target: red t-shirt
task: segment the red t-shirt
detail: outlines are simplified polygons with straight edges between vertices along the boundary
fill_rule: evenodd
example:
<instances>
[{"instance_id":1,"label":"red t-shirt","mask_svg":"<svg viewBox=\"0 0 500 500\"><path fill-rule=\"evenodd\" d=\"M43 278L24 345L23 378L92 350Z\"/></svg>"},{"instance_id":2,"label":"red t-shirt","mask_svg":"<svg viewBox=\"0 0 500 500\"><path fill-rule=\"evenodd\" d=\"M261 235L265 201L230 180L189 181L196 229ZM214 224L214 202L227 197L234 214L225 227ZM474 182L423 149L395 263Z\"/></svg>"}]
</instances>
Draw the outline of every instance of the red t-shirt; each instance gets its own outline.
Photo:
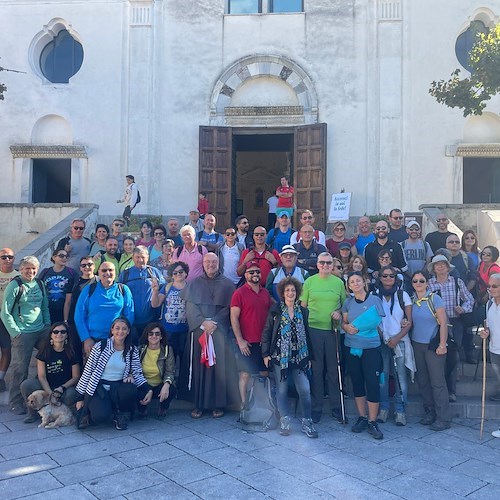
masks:
<instances>
[{"instance_id":1,"label":"red t-shirt","mask_svg":"<svg viewBox=\"0 0 500 500\"><path fill-rule=\"evenodd\" d=\"M265 257L265 251L260 254L254 250L254 256L253 260L257 261L258 264L261 271L260 285L265 286L267 278L273 266ZM278 252L274 248L271 252L277 261L277 266L281 266L281 260ZM240 266L245 258L251 250L250 249L246 249L242 252L238 266Z\"/></svg>"},{"instance_id":2,"label":"red t-shirt","mask_svg":"<svg viewBox=\"0 0 500 500\"><path fill-rule=\"evenodd\" d=\"M282 197L278 195L278 203L277 207L280 208L293 208L293 200L294 188L290 186L286 187L281 186L277 188L277 192L282 193L291 193L293 197Z\"/></svg>"},{"instance_id":3,"label":"red t-shirt","mask_svg":"<svg viewBox=\"0 0 500 500\"><path fill-rule=\"evenodd\" d=\"M268 312L272 302L269 292L265 288L261 288L257 294L247 283L234 292L231 301L231 307L238 307L240 310L239 322L242 335L247 342L254 343L260 343Z\"/></svg>"}]
</instances>

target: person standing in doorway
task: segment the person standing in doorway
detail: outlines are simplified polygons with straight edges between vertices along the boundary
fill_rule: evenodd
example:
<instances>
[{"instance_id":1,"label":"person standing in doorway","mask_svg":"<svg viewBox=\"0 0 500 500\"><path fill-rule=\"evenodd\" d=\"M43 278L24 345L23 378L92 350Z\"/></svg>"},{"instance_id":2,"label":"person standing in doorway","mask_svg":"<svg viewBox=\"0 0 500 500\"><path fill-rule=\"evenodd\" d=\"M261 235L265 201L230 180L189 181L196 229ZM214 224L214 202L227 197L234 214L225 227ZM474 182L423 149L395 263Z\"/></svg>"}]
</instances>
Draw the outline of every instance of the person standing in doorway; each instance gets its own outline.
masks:
<instances>
[{"instance_id":1,"label":"person standing in doorway","mask_svg":"<svg viewBox=\"0 0 500 500\"><path fill-rule=\"evenodd\" d=\"M271 197L269 197L266 202L268 206L268 231L275 227L276 221L276 213L278 202L278 198L274 192Z\"/></svg>"},{"instance_id":2,"label":"person standing in doorway","mask_svg":"<svg viewBox=\"0 0 500 500\"><path fill-rule=\"evenodd\" d=\"M293 199L294 193L294 188L289 185L289 181L287 177L283 176L280 180L281 184L276 191L276 195L278 198L277 213L286 210L288 213L290 219L292 217L294 209L294 203Z\"/></svg>"},{"instance_id":3,"label":"person standing in doorway","mask_svg":"<svg viewBox=\"0 0 500 500\"><path fill-rule=\"evenodd\" d=\"M138 202L138 194L139 192L136 184L134 176L129 174L126 178L127 185L124 196L122 199L117 200L117 203L125 203L125 208L122 216L128 227L130 224L130 219L132 210L133 210Z\"/></svg>"}]
</instances>

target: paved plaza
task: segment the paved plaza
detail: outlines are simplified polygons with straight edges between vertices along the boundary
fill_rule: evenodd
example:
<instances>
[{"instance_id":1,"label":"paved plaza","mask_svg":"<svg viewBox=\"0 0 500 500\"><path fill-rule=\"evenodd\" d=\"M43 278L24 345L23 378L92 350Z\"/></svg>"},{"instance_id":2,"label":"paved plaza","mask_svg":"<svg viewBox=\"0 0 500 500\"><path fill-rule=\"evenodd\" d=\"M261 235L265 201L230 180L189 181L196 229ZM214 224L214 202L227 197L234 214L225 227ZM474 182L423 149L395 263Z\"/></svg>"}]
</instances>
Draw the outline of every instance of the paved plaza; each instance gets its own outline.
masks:
<instances>
[{"instance_id":1,"label":"paved plaza","mask_svg":"<svg viewBox=\"0 0 500 500\"><path fill-rule=\"evenodd\" d=\"M380 425L386 438L377 442L366 433L358 435L328 417L318 424L319 439L309 439L301 433L297 421L292 435L283 438L277 431L262 433L246 433L237 422L237 413L229 413L218 421L209 416L193 421L186 410L172 410L164 422L151 419L131 422L127 431L118 431L111 427L91 427L82 432L70 427L52 430L38 429L35 424L24 424L21 416L12 415L5 405L0 407L0 499L7 500L16 498L31 499L107 499L219 498L223 499L294 498L388 499L392 498L445 500L455 498L500 499L500 439L491 438L491 431L497 428L498 421L486 422L483 442L479 442L479 420L454 420L451 429L437 434L417 423L418 417L410 417L407 427L397 427L391 422Z\"/></svg>"}]
</instances>

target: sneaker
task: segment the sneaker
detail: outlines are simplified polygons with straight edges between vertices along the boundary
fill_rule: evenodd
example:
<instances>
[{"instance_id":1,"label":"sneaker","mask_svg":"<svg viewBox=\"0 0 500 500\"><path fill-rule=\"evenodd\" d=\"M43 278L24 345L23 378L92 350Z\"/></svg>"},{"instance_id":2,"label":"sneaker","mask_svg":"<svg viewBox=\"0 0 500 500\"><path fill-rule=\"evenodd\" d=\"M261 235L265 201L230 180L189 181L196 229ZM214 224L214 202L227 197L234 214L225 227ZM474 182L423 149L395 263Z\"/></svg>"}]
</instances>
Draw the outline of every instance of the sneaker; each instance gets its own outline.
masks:
<instances>
[{"instance_id":1,"label":"sneaker","mask_svg":"<svg viewBox=\"0 0 500 500\"><path fill-rule=\"evenodd\" d=\"M405 413L401 413L397 412L395 418L395 422L397 426L405 426L406 424L406 417Z\"/></svg>"},{"instance_id":2,"label":"sneaker","mask_svg":"<svg viewBox=\"0 0 500 500\"><path fill-rule=\"evenodd\" d=\"M26 414L26 409L24 406L20 405L19 406L15 406L11 407L11 412L16 415L22 415Z\"/></svg>"},{"instance_id":3,"label":"sneaker","mask_svg":"<svg viewBox=\"0 0 500 500\"><path fill-rule=\"evenodd\" d=\"M380 423L386 423L388 418L389 411L386 409L380 409L379 414L377 418L377 422Z\"/></svg>"},{"instance_id":4,"label":"sneaker","mask_svg":"<svg viewBox=\"0 0 500 500\"><path fill-rule=\"evenodd\" d=\"M495 402L499 402L500 400L500 393L499 393L489 396L489 400Z\"/></svg>"},{"instance_id":5,"label":"sneaker","mask_svg":"<svg viewBox=\"0 0 500 500\"><path fill-rule=\"evenodd\" d=\"M128 428L127 421L125 415L124 415L120 413L115 415L114 420L115 426L117 430L125 430Z\"/></svg>"},{"instance_id":6,"label":"sneaker","mask_svg":"<svg viewBox=\"0 0 500 500\"><path fill-rule=\"evenodd\" d=\"M437 431L443 431L450 428L450 423L445 421L437 420L432 424L429 426L430 430Z\"/></svg>"},{"instance_id":7,"label":"sneaker","mask_svg":"<svg viewBox=\"0 0 500 500\"><path fill-rule=\"evenodd\" d=\"M493 431L491 434L492 436L496 438L500 438L500 428L499 430Z\"/></svg>"},{"instance_id":8,"label":"sneaker","mask_svg":"<svg viewBox=\"0 0 500 500\"><path fill-rule=\"evenodd\" d=\"M137 413L139 419L146 419L148 415L148 413L147 406L145 406L141 405L138 409Z\"/></svg>"},{"instance_id":9,"label":"sneaker","mask_svg":"<svg viewBox=\"0 0 500 500\"><path fill-rule=\"evenodd\" d=\"M303 418L302 421L302 432L304 432L308 438L318 438L318 434L314 427L312 420L313 419L309 419Z\"/></svg>"},{"instance_id":10,"label":"sneaker","mask_svg":"<svg viewBox=\"0 0 500 500\"><path fill-rule=\"evenodd\" d=\"M427 412L425 416L420 419L419 423L423 425L429 425L433 424L436 420L436 414L433 412Z\"/></svg>"},{"instance_id":11,"label":"sneaker","mask_svg":"<svg viewBox=\"0 0 500 500\"><path fill-rule=\"evenodd\" d=\"M39 419L40 421L40 417L38 413L30 413L24 418L23 422L26 423L33 423L38 421Z\"/></svg>"},{"instance_id":12,"label":"sneaker","mask_svg":"<svg viewBox=\"0 0 500 500\"><path fill-rule=\"evenodd\" d=\"M162 420L166 417L167 413L167 409L161 408L159 408L158 411L157 415L157 419Z\"/></svg>"},{"instance_id":13,"label":"sneaker","mask_svg":"<svg viewBox=\"0 0 500 500\"><path fill-rule=\"evenodd\" d=\"M6 384L4 379L0 379L0 392L5 392L6 390Z\"/></svg>"},{"instance_id":14,"label":"sneaker","mask_svg":"<svg viewBox=\"0 0 500 500\"><path fill-rule=\"evenodd\" d=\"M315 423L319 423L321 419L322 413L320 412L315 412L313 411L311 415L312 417L312 421Z\"/></svg>"},{"instance_id":15,"label":"sneaker","mask_svg":"<svg viewBox=\"0 0 500 500\"><path fill-rule=\"evenodd\" d=\"M455 393L449 393L449 402L455 402L457 401L457 397Z\"/></svg>"},{"instance_id":16,"label":"sneaker","mask_svg":"<svg viewBox=\"0 0 500 500\"><path fill-rule=\"evenodd\" d=\"M342 413L342 412L340 408L334 408L332 411L332 417L342 424L348 424L348 418L346 414L343 418Z\"/></svg>"},{"instance_id":17,"label":"sneaker","mask_svg":"<svg viewBox=\"0 0 500 500\"><path fill-rule=\"evenodd\" d=\"M356 433L360 433L364 431L368 428L368 421L367 417L364 417L360 416L355 424L351 427L352 432Z\"/></svg>"},{"instance_id":18,"label":"sneaker","mask_svg":"<svg viewBox=\"0 0 500 500\"><path fill-rule=\"evenodd\" d=\"M375 421L368 421L367 432L372 435L373 438L379 440L383 439L383 433L379 430L378 423Z\"/></svg>"},{"instance_id":19,"label":"sneaker","mask_svg":"<svg viewBox=\"0 0 500 500\"><path fill-rule=\"evenodd\" d=\"M290 418L287 416L285 416L280 418L280 435L287 436L290 434Z\"/></svg>"}]
</instances>

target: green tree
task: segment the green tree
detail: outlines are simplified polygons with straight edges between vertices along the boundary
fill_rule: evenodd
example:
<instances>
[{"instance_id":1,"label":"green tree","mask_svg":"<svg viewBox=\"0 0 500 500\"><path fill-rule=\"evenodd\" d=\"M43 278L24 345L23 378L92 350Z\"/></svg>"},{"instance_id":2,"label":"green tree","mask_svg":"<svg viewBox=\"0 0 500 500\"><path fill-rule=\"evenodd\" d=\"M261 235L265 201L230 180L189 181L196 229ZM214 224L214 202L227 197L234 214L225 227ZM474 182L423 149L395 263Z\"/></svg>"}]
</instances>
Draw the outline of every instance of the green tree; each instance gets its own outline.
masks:
<instances>
[{"instance_id":1,"label":"green tree","mask_svg":"<svg viewBox=\"0 0 500 500\"><path fill-rule=\"evenodd\" d=\"M451 78L447 81L442 80L432 82L429 92L437 101L449 107L463 109L463 116L473 115L481 115L487 103L492 97L500 92L500 23L486 33L477 33L477 39L469 53L469 58L471 70L471 76L461 79L461 70L457 69L451 74Z\"/></svg>"}]
</instances>

